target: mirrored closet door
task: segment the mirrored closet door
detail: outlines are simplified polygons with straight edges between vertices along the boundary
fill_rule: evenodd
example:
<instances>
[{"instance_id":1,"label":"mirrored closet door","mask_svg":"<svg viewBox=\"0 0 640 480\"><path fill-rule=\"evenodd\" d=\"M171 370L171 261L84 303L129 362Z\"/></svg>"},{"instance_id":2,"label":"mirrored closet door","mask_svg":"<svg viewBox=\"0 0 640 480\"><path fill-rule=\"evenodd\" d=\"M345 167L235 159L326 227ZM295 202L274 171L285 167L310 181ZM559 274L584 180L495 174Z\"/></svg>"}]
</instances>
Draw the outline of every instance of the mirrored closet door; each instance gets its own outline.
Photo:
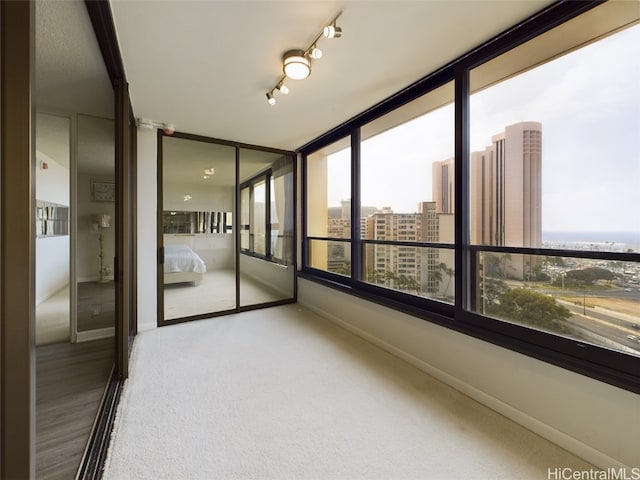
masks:
<instances>
[{"instance_id":1,"label":"mirrored closet door","mask_svg":"<svg viewBox=\"0 0 640 480\"><path fill-rule=\"evenodd\" d=\"M162 283L164 320L195 318L236 309L236 256L234 223L236 174L236 155L234 147L184 138L164 136L162 147L162 215L158 222L162 225L162 235L159 242L163 246Z\"/></svg>"},{"instance_id":2,"label":"mirrored closet door","mask_svg":"<svg viewBox=\"0 0 640 480\"><path fill-rule=\"evenodd\" d=\"M158 232L159 259L158 278L158 325L197 319L294 301L295 259L294 195L295 173L292 152L256 148L180 133L169 135L160 133L159 165Z\"/></svg>"}]
</instances>

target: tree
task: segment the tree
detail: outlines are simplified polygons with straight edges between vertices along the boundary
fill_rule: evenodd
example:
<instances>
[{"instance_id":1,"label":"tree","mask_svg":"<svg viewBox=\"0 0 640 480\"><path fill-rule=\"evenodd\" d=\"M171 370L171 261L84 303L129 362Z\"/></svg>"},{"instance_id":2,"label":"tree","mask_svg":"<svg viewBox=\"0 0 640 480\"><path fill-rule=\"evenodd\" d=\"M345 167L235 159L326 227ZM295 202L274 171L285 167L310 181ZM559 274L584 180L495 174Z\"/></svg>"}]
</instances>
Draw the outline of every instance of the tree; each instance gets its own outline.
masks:
<instances>
[{"instance_id":1,"label":"tree","mask_svg":"<svg viewBox=\"0 0 640 480\"><path fill-rule=\"evenodd\" d=\"M556 302L553 298L528 289L514 288L506 291L501 295L498 303L492 303L487 306L487 313L503 319L533 326L541 329L559 332L566 332L570 330L565 322L571 315L569 310Z\"/></svg>"},{"instance_id":2,"label":"tree","mask_svg":"<svg viewBox=\"0 0 640 480\"><path fill-rule=\"evenodd\" d=\"M598 280L611 280L615 279L615 274L612 272L606 269L598 267L590 267L588 268L568 271L566 274L565 285L574 286L582 286L593 285ZM557 279L555 283L558 283Z\"/></svg>"}]
</instances>

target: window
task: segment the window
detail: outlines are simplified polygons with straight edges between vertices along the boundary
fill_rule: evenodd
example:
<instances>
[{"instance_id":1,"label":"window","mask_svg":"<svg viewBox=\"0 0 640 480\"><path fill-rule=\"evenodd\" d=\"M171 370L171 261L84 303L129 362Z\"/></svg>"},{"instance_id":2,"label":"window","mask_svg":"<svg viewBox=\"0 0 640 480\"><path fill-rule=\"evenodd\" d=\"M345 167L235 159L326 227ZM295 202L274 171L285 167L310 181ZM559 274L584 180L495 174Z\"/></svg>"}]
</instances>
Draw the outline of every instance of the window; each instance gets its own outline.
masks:
<instances>
[{"instance_id":1,"label":"window","mask_svg":"<svg viewBox=\"0 0 640 480\"><path fill-rule=\"evenodd\" d=\"M640 345L631 326L640 320L640 264L625 254L640 251L640 215L636 212L640 201L640 139L628 132L640 132L640 90L636 87L640 76L640 24L584 45L580 43L571 52L517 72L505 68L545 39L535 39L470 71L471 88L477 90L470 96L470 175L472 267L475 280L470 311L640 357ZM496 79L484 89L487 78Z\"/></svg>"},{"instance_id":2,"label":"window","mask_svg":"<svg viewBox=\"0 0 640 480\"><path fill-rule=\"evenodd\" d=\"M341 140L309 155L306 164L306 191L307 195L306 222L308 257L310 266L316 269L347 277L351 275L351 152L348 141Z\"/></svg>"},{"instance_id":3,"label":"window","mask_svg":"<svg viewBox=\"0 0 640 480\"><path fill-rule=\"evenodd\" d=\"M576 2L551 7L315 141L302 148L306 178L304 196L306 201L303 276L343 287L349 292L634 391L640 390L640 272L640 136L640 12L629 2L608 2L598 5Z\"/></svg>"},{"instance_id":4,"label":"window","mask_svg":"<svg viewBox=\"0 0 640 480\"><path fill-rule=\"evenodd\" d=\"M454 296L454 260L453 249L439 248L442 244L452 244L454 239L454 200L453 177L446 174L453 164L454 150L454 135L453 82L448 83L361 128L360 179L360 207L362 251L362 280L367 283L412 295L453 303Z\"/></svg>"}]
</instances>

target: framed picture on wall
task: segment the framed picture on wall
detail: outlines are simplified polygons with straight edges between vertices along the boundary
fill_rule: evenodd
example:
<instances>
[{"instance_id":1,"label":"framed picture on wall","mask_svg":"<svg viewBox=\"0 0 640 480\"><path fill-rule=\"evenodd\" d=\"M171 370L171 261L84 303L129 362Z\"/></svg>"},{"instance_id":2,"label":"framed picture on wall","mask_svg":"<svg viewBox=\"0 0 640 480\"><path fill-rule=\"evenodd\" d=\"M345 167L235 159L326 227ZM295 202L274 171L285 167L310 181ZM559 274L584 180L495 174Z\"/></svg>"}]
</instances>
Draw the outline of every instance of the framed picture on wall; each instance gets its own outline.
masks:
<instances>
[{"instance_id":1,"label":"framed picture on wall","mask_svg":"<svg viewBox=\"0 0 640 480\"><path fill-rule=\"evenodd\" d=\"M105 181L91 180L91 201L98 202L115 202L115 183Z\"/></svg>"}]
</instances>

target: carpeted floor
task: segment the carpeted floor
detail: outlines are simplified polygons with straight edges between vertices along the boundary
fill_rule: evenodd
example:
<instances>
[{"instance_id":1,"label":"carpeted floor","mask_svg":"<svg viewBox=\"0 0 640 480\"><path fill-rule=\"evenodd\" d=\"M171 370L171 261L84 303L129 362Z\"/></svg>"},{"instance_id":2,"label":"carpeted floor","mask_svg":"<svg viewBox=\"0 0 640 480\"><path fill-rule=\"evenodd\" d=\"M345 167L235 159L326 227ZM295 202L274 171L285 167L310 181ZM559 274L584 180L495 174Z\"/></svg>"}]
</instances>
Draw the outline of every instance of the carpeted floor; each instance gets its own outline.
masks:
<instances>
[{"instance_id":1,"label":"carpeted floor","mask_svg":"<svg viewBox=\"0 0 640 480\"><path fill-rule=\"evenodd\" d=\"M130 376L123 393L103 479L108 480L147 479L293 479L298 480L357 479L548 479L548 468L569 467L579 471L593 467L589 464L385 352L295 304L177 325L140 333L135 341Z\"/></svg>"}]
</instances>

